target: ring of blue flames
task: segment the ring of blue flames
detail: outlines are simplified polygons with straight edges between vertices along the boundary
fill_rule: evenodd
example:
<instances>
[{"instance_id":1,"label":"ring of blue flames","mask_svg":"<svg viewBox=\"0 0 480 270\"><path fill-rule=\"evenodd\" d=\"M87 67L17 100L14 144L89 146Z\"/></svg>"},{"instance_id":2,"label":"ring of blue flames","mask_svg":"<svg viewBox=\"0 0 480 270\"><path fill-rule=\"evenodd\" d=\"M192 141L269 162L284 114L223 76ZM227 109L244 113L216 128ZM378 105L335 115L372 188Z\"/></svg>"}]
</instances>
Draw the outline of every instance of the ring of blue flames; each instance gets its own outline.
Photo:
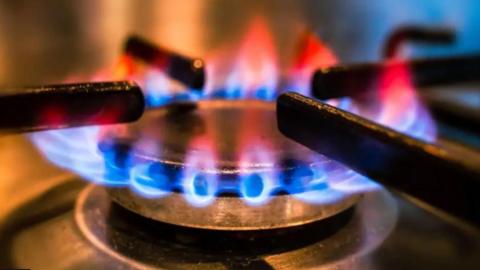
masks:
<instances>
[{"instance_id":1,"label":"ring of blue flames","mask_svg":"<svg viewBox=\"0 0 480 270\"><path fill-rule=\"evenodd\" d=\"M188 170L161 163L136 160L132 155L121 153L113 147L111 151L100 150L95 139L101 127L86 127L64 130L60 130L37 133L32 136L34 142L38 145L42 145L41 150L49 160L61 167L71 170L86 179L98 184L114 187L129 187L141 196L154 199L164 197L173 192L181 192L189 203L198 207L207 206L213 202L218 195L226 194L241 197L248 205L260 205L268 202L275 195L288 193L301 200L319 204L339 200L350 194L365 192L378 188L378 185L366 178L324 157L319 158L317 162L303 166L298 166L286 173L279 174L269 170L236 174L225 180L215 173L209 173L204 170L195 168ZM83 144L77 143L79 138L83 141L91 143Z\"/></svg>"},{"instance_id":2,"label":"ring of blue flames","mask_svg":"<svg viewBox=\"0 0 480 270\"><path fill-rule=\"evenodd\" d=\"M376 189L380 186L369 179L322 156L307 166L299 166L294 172L290 172L289 181L284 181L286 175L280 175L270 172L255 172L235 175L235 181L223 181L217 174L207 173L194 167L188 170L181 169L174 173L166 165L136 160L134 156L115 148L100 150L98 140L102 127L85 127L34 133L31 138L47 159L59 166L69 170L90 181L101 185L119 187L128 187L142 196L153 199L167 196L172 192L181 192L189 203L198 207L209 206L219 195L227 193L240 197L249 205L260 205L268 202L274 194L286 193L306 202L319 204L336 201L351 195ZM149 77L145 81L147 106L156 107L179 101L217 98L232 99L253 98L273 101L275 96L270 87L259 87L253 96L248 97L242 96L241 85L230 84L227 89L214 92L199 92L194 90L174 94L169 91L162 91L164 85L158 83L162 78L156 76L151 84ZM424 111L420 103L414 105L394 123L386 123L397 130L428 141L434 140L434 134L428 113ZM330 100L330 104L351 112L361 114L351 100L350 99Z\"/></svg>"}]
</instances>

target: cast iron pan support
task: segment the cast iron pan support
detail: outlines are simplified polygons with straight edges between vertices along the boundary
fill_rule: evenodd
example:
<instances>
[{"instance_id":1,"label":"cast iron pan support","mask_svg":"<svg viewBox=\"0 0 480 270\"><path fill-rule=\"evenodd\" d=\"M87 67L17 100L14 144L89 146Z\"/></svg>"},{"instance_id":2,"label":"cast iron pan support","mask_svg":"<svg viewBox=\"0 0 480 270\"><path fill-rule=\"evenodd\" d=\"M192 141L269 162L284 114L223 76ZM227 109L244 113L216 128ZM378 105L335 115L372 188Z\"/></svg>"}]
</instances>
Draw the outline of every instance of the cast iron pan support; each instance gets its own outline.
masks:
<instances>
[{"instance_id":1,"label":"cast iron pan support","mask_svg":"<svg viewBox=\"0 0 480 270\"><path fill-rule=\"evenodd\" d=\"M363 118L296 93L287 93L280 96L277 101L277 116L278 126L281 132L288 137L311 149L346 165L354 170L387 186L412 196L448 213L480 226L480 163L452 155L443 148L413 138Z\"/></svg>"}]
</instances>

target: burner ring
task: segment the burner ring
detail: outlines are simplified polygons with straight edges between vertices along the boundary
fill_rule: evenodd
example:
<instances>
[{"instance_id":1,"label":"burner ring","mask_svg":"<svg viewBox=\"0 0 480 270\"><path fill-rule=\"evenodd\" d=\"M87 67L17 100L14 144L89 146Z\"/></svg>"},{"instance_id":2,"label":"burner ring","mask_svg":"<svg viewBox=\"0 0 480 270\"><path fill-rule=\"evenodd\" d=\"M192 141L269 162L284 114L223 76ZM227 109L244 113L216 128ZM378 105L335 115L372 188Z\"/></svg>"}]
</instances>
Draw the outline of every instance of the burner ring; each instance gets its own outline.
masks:
<instances>
[{"instance_id":1,"label":"burner ring","mask_svg":"<svg viewBox=\"0 0 480 270\"><path fill-rule=\"evenodd\" d=\"M136 213L149 218L167 223L188 227L215 230L261 230L291 227L305 224L324 219L344 211L352 206L360 199L361 195L346 196L332 202L319 205L306 202L298 199L293 195L281 195L273 196L266 204L251 206L239 197L217 197L211 204L201 207L192 206L180 193L172 193L165 197L154 199L145 198L126 188L109 188L108 192L113 200L122 206Z\"/></svg>"}]
</instances>

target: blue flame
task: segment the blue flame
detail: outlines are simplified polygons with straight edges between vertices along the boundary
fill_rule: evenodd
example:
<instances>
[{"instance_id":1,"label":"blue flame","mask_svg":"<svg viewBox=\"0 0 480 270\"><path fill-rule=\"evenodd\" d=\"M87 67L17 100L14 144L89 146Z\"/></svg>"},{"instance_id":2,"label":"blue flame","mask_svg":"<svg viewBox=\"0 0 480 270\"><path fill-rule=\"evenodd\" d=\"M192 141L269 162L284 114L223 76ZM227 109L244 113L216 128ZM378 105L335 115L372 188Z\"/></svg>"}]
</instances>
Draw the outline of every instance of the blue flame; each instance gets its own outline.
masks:
<instances>
[{"instance_id":1,"label":"blue flame","mask_svg":"<svg viewBox=\"0 0 480 270\"><path fill-rule=\"evenodd\" d=\"M145 74L141 81L143 81L143 87L145 90L145 95L146 103L147 107L157 107L165 105L172 103L186 101L195 101L201 99L201 91L195 89L191 89L187 91L178 86L170 79L164 74L155 70L151 70Z\"/></svg>"},{"instance_id":2,"label":"blue flame","mask_svg":"<svg viewBox=\"0 0 480 270\"><path fill-rule=\"evenodd\" d=\"M33 141L48 160L61 167L76 172L81 176L93 182L103 184L114 186L121 186L127 183L123 181L117 181L107 177L103 154L98 151L97 140L97 136L100 130L100 127L85 127L83 128L78 128L35 133L31 136Z\"/></svg>"},{"instance_id":3,"label":"blue flame","mask_svg":"<svg viewBox=\"0 0 480 270\"><path fill-rule=\"evenodd\" d=\"M201 207L206 206L212 203L215 199L217 191L218 180L215 174L203 174L198 172L196 173L191 173L184 175L183 179L183 183L185 198L188 202L195 206Z\"/></svg>"},{"instance_id":4,"label":"blue flame","mask_svg":"<svg viewBox=\"0 0 480 270\"><path fill-rule=\"evenodd\" d=\"M260 205L266 203L271 197L271 193L273 189L273 179L267 174L251 173L253 174L249 174L240 176L240 195L244 198L245 202L251 205Z\"/></svg>"},{"instance_id":5,"label":"blue flame","mask_svg":"<svg viewBox=\"0 0 480 270\"><path fill-rule=\"evenodd\" d=\"M313 176L310 181L302 183L304 189L303 192L293 193L293 196L300 200L310 203L321 204L328 203L332 203L345 197L352 194L359 194L370 191L375 190L380 188L380 186L371 180L352 171L335 162L326 159L310 165L309 173Z\"/></svg>"},{"instance_id":6,"label":"blue flame","mask_svg":"<svg viewBox=\"0 0 480 270\"><path fill-rule=\"evenodd\" d=\"M167 174L162 172L153 172L152 167L158 167L157 164L142 164L140 165L134 166L131 168L130 179L130 184L134 191L145 197L150 198L157 198L165 196L170 193L169 188L169 178Z\"/></svg>"},{"instance_id":7,"label":"blue flame","mask_svg":"<svg viewBox=\"0 0 480 270\"><path fill-rule=\"evenodd\" d=\"M322 156L318 156L316 161L310 165L296 166L293 170L280 173L266 168L238 174L233 174L226 179L220 179L215 171L216 161L214 156L210 153L189 153L185 168L179 173L172 173L169 165L135 159L132 155L132 151L135 147L114 147L107 144L99 146L97 142L102 132L99 127L86 127L82 128L34 133L31 138L47 158L55 164L75 172L86 179L101 185L112 186L128 186L135 192L147 198L153 199L167 196L173 192L181 192L190 204L197 207L204 207L210 205L218 195L226 192L243 198L245 203L254 206L265 204L278 192L286 192L301 200L311 203L321 203L338 200L349 194L364 192L379 187L375 183ZM265 146L256 145L244 151L242 160L239 161L239 167L244 171L249 171L244 164L267 164L273 160Z\"/></svg>"},{"instance_id":8,"label":"blue flame","mask_svg":"<svg viewBox=\"0 0 480 270\"><path fill-rule=\"evenodd\" d=\"M219 182L217 173L213 173L210 171L215 169L215 159L212 153L208 152L196 153L192 153L187 154L187 159L185 162L185 168L180 177L180 183L186 199L192 205L200 207L210 205L214 200L219 190L218 186Z\"/></svg>"}]
</instances>

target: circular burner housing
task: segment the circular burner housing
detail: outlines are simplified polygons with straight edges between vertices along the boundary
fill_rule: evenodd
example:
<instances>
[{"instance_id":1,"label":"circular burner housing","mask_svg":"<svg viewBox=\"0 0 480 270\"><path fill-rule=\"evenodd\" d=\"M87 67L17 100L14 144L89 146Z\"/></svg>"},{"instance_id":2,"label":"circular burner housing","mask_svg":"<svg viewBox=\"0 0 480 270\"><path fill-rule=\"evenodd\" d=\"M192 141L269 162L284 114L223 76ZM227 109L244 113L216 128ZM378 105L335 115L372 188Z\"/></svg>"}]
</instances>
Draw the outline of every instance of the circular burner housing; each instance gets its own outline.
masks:
<instances>
[{"instance_id":1,"label":"circular burner housing","mask_svg":"<svg viewBox=\"0 0 480 270\"><path fill-rule=\"evenodd\" d=\"M111 257L113 262L118 263L118 268L153 268L170 269L174 268L191 269L215 269L219 268L242 269L249 264L250 268L283 269L297 269L326 268L353 269L365 254L369 254L378 247L390 233L396 222L398 211L396 203L389 193L383 190L366 194L352 211L346 211L327 219L302 226L268 231L220 231L185 228L145 219L112 203L108 195L102 187L91 185L82 192L78 198L75 210L75 221L83 235L102 253ZM250 264L248 262L263 262L263 264Z\"/></svg>"},{"instance_id":2,"label":"circular burner housing","mask_svg":"<svg viewBox=\"0 0 480 270\"><path fill-rule=\"evenodd\" d=\"M238 197L218 197L209 205L202 207L196 207L183 198L181 194L174 193L158 199L149 199L135 193L128 189L110 189L109 193L113 200L126 208L143 216L156 220L168 223L187 227L216 230L228 230L243 231L277 229L302 225L327 218L346 210L358 201L359 195L346 196L338 201L327 202L320 204L312 204L298 199L291 195L281 195L273 196L266 204L256 205L250 205Z\"/></svg>"},{"instance_id":3,"label":"circular burner housing","mask_svg":"<svg viewBox=\"0 0 480 270\"><path fill-rule=\"evenodd\" d=\"M329 217L352 206L360 197L359 193L334 189L361 177L346 168L284 137L277 129L274 103L255 100L208 100L195 103L175 104L150 111L137 123L107 130L101 140L100 149L104 154L109 171L117 173L121 178L129 177L130 188L111 188L109 192L114 201L130 210L152 219L189 227L223 230L252 230L288 227L308 223Z\"/></svg>"}]
</instances>

